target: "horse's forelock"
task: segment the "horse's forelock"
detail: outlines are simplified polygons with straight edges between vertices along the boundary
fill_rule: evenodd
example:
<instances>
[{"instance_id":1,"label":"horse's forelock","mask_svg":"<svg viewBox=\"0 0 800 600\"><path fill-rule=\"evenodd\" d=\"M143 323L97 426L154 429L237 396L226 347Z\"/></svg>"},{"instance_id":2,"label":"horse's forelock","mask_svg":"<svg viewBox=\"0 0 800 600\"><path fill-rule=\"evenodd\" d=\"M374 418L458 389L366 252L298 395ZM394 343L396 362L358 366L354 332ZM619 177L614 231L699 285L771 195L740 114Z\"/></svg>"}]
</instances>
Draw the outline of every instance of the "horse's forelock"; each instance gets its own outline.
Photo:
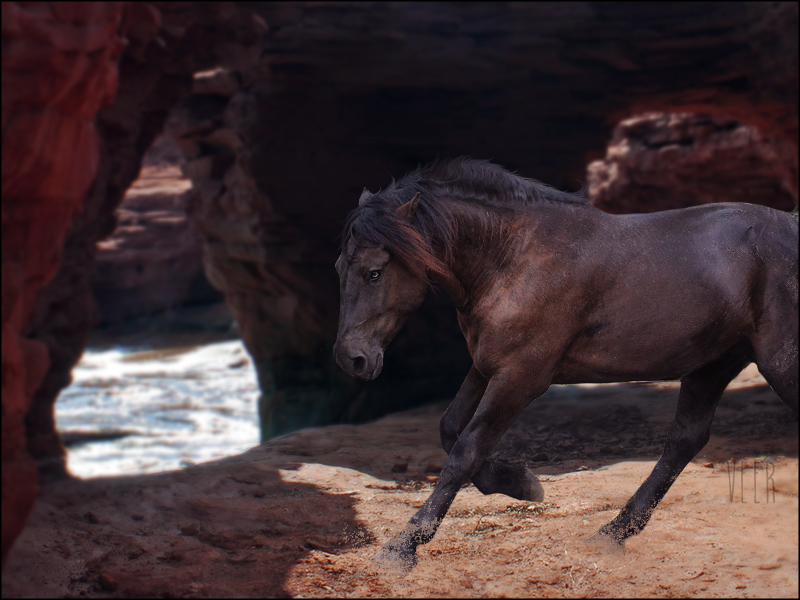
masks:
<instances>
[{"instance_id":1,"label":"horse's forelock","mask_svg":"<svg viewBox=\"0 0 800 600\"><path fill-rule=\"evenodd\" d=\"M398 260L416 277L431 285L430 275L444 273L446 269L444 263L435 257L429 242L423 235L396 213L392 202L387 206L370 203L353 211L346 227L345 243L351 236L358 244L382 246L391 255Z\"/></svg>"}]
</instances>

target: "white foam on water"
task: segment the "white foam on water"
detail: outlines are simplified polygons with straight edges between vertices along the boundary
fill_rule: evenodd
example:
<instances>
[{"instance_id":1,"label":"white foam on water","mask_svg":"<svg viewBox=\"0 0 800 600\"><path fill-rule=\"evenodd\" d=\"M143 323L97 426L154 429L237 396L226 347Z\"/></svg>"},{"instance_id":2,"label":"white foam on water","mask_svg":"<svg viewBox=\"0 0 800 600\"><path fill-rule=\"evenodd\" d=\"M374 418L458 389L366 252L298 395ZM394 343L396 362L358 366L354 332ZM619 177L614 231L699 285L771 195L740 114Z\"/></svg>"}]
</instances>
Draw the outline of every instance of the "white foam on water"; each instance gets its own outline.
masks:
<instances>
[{"instance_id":1,"label":"white foam on water","mask_svg":"<svg viewBox=\"0 0 800 600\"><path fill-rule=\"evenodd\" d=\"M240 340L205 345L184 351L176 350L138 352L123 348L97 351L87 350L73 372L73 384L62 392L56 404L57 427L62 433L119 431L132 432L127 436L114 440L78 444L68 449L69 471L80 478L160 472L240 453L258 444L260 436L257 409L258 389L254 369Z\"/></svg>"}]
</instances>

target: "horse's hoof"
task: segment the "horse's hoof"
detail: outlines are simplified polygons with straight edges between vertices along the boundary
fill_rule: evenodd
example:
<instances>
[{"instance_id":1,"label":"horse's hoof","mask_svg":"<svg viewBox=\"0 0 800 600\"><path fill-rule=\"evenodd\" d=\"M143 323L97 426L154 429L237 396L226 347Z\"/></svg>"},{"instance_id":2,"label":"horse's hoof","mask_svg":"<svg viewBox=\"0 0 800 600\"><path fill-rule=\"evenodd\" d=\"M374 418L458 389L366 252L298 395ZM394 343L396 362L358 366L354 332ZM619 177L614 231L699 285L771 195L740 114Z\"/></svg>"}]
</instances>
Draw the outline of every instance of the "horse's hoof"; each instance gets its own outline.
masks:
<instances>
[{"instance_id":1,"label":"horse's hoof","mask_svg":"<svg viewBox=\"0 0 800 600\"><path fill-rule=\"evenodd\" d=\"M372 558L372 562L378 566L391 572L402 574L408 573L417 565L418 559L415 549L411 548L404 548L398 545L394 544L390 541Z\"/></svg>"},{"instance_id":2,"label":"horse's hoof","mask_svg":"<svg viewBox=\"0 0 800 600\"><path fill-rule=\"evenodd\" d=\"M606 531L604 526L588 538L588 542L599 550L600 550L606 553L617 554L625 554L625 539L620 539L611 532Z\"/></svg>"},{"instance_id":3,"label":"horse's hoof","mask_svg":"<svg viewBox=\"0 0 800 600\"><path fill-rule=\"evenodd\" d=\"M542 502L544 498L544 491L543 487L536 476L532 471L527 470L524 485L523 500L530 502Z\"/></svg>"}]
</instances>

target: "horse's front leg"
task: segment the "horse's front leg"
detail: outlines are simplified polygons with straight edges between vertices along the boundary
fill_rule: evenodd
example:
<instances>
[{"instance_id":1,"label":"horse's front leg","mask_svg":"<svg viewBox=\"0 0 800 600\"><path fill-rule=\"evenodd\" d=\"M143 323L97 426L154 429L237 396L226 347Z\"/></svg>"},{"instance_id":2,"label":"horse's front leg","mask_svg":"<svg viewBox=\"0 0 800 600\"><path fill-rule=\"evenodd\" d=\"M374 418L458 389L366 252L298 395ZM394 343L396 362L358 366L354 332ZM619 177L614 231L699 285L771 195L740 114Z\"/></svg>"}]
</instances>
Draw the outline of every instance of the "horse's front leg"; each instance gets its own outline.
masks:
<instances>
[{"instance_id":1,"label":"horse's front leg","mask_svg":"<svg viewBox=\"0 0 800 600\"><path fill-rule=\"evenodd\" d=\"M391 539L374 559L377 563L407 571L417 564L416 547L428 543L432 538L459 490L483 463L488 455L508 428L530 402L546 391L549 384L549 377L538 382L531 382L510 372L496 374L489 382L485 392L474 414L451 449L435 489L429 498L410 520L401 533Z\"/></svg>"},{"instance_id":2,"label":"horse's front leg","mask_svg":"<svg viewBox=\"0 0 800 600\"><path fill-rule=\"evenodd\" d=\"M544 496L544 490L535 475L523 464L509 464L504 462L485 460L475 471L471 478L475 486L485 495L500 493L519 500L541 502ZM443 449L449 454L462 432L473 416L488 385L488 381L473 364L458 393L445 412L440 422L440 432Z\"/></svg>"}]
</instances>

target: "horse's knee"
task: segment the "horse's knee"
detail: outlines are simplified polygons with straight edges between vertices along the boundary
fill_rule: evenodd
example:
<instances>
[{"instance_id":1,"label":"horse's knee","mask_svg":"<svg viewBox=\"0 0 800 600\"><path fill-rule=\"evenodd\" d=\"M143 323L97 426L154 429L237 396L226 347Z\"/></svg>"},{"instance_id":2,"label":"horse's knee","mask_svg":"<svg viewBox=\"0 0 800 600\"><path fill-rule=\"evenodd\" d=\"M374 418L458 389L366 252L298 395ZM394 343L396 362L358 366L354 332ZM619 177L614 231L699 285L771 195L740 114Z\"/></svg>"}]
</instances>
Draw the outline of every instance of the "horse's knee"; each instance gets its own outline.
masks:
<instances>
[{"instance_id":1,"label":"horse's knee","mask_svg":"<svg viewBox=\"0 0 800 600\"><path fill-rule=\"evenodd\" d=\"M452 478L457 479L467 479L471 477L483 461L484 457L479 455L479 451L473 439L459 435L456 443L453 444L449 451L449 456L443 468L440 480Z\"/></svg>"}]
</instances>

